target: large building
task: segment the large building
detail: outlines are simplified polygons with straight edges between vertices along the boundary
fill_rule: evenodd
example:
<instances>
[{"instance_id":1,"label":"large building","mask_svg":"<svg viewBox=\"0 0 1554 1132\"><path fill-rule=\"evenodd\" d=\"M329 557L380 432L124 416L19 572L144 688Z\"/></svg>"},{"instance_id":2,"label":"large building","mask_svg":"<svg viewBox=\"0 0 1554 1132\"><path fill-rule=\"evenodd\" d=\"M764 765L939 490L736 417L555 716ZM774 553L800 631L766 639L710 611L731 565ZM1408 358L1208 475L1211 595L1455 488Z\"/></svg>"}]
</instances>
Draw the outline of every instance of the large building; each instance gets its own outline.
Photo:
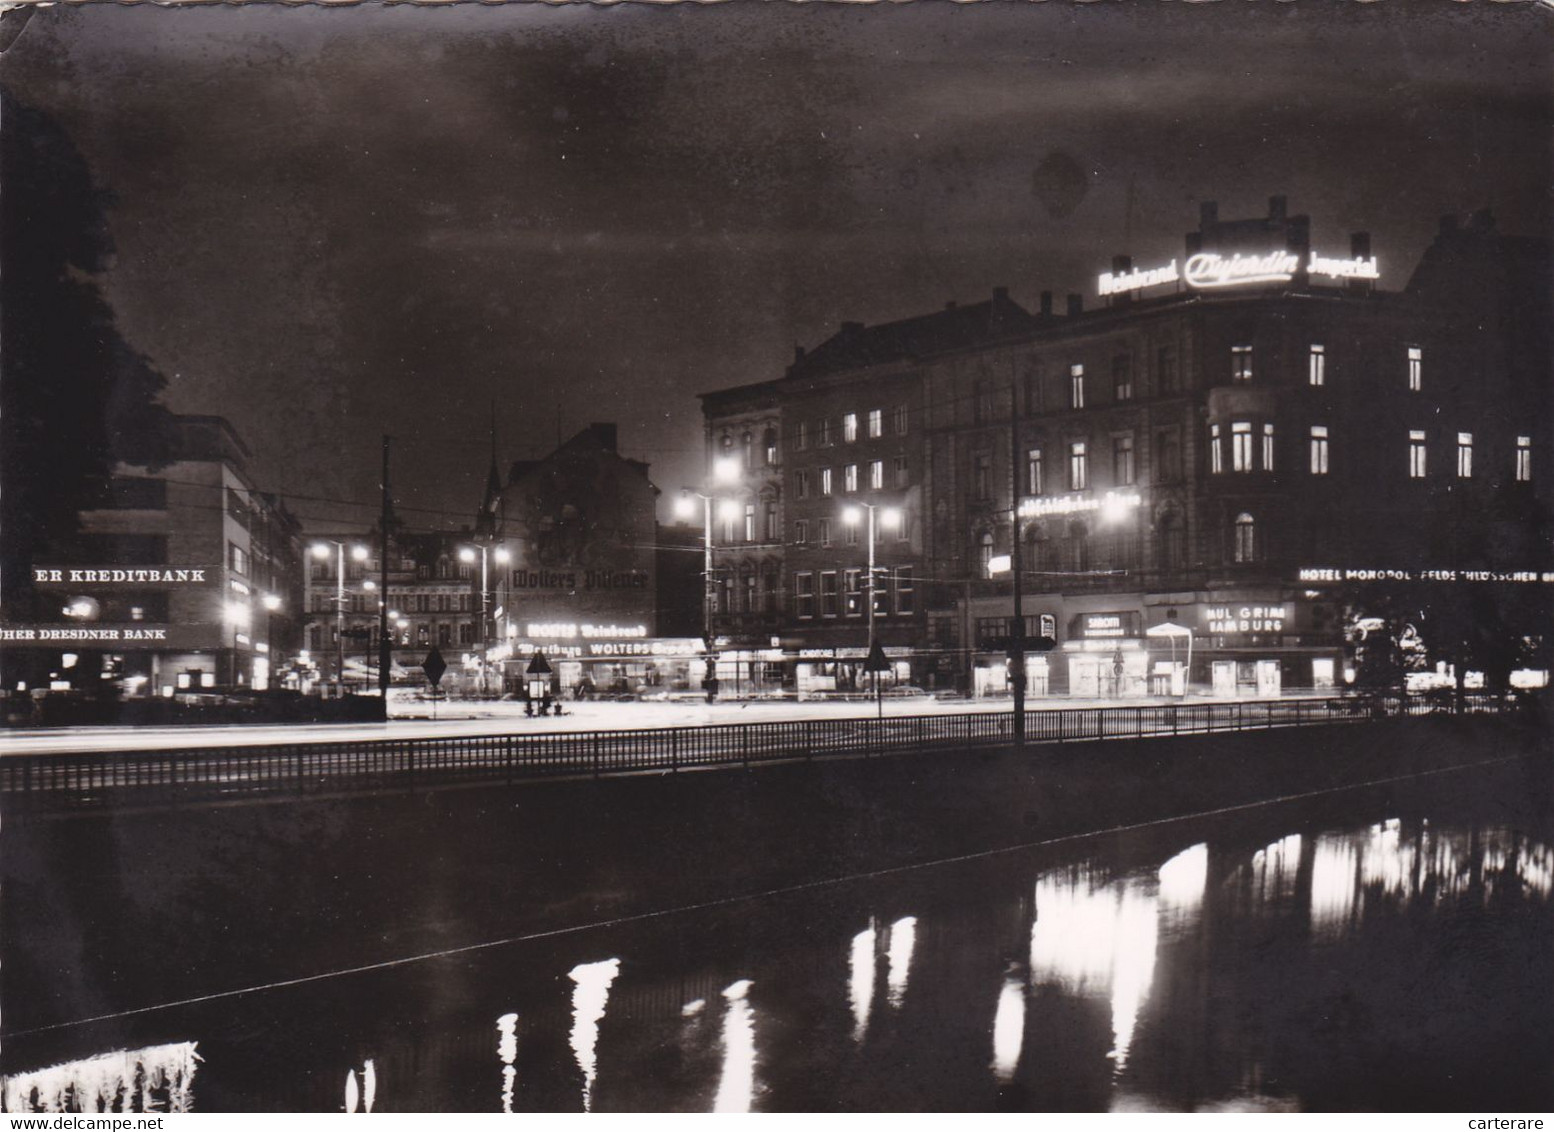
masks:
<instances>
[{"instance_id":1,"label":"large building","mask_svg":"<svg viewBox=\"0 0 1554 1132\"><path fill-rule=\"evenodd\" d=\"M57 599L47 607L53 624L37 630L67 637L59 646L30 646L49 655L49 683L54 689L95 692L107 681L129 696L167 696L205 691L264 690L280 682L271 658L291 655L297 647L302 597L298 522L276 498L254 489L247 468L249 450L227 421L217 416L173 416L169 462L155 467L125 464L116 466L101 504L82 511L70 561L34 564L38 591Z\"/></svg>"},{"instance_id":2,"label":"large building","mask_svg":"<svg viewBox=\"0 0 1554 1132\"><path fill-rule=\"evenodd\" d=\"M1367 233L1353 233L1342 250L1312 246L1310 221L1273 197L1266 217L1223 222L1207 203L1179 258L1138 267L1118 256L1098 282L1099 306L1070 294L1060 315L1046 293L1032 314L997 289L992 300L872 328L849 323L777 380L704 396L709 455L738 450L755 408L778 417L780 441L765 462L782 468L781 491L761 497L782 523L782 545L750 539L748 527L714 531L719 613L735 626L746 614L736 579L753 552L782 566L775 604L756 588L796 691L824 689L816 664L830 664L837 688L852 686L865 632L865 548L844 516L859 505L900 514L899 527L877 533L875 635L893 653L891 678L985 693L1006 688L1015 560L1022 569L1024 636L1042 645L1026 659L1031 694L1130 696L1197 688L1244 695L1341 686L1354 662L1357 616L1404 594L1440 639L1449 610L1479 603L1517 637L1540 636L1550 570L1547 477L1550 378L1548 245L1502 236L1485 213L1462 224L1450 217L1406 286L1389 292ZM723 493L749 500L752 490L724 484Z\"/></svg>"}]
</instances>

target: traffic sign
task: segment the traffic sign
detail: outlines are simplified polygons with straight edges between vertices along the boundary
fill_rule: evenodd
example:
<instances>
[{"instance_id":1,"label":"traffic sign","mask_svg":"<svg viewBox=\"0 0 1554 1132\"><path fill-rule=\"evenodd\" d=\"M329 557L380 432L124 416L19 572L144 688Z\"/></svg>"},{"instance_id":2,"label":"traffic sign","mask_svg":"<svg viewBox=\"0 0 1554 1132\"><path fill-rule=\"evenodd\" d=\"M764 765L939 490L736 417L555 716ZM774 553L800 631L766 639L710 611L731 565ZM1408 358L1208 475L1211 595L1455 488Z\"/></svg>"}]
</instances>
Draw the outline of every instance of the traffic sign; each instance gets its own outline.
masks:
<instances>
[{"instance_id":1,"label":"traffic sign","mask_svg":"<svg viewBox=\"0 0 1554 1132\"><path fill-rule=\"evenodd\" d=\"M438 686L448 666L437 647L433 646L421 665L429 681L434 687Z\"/></svg>"}]
</instances>

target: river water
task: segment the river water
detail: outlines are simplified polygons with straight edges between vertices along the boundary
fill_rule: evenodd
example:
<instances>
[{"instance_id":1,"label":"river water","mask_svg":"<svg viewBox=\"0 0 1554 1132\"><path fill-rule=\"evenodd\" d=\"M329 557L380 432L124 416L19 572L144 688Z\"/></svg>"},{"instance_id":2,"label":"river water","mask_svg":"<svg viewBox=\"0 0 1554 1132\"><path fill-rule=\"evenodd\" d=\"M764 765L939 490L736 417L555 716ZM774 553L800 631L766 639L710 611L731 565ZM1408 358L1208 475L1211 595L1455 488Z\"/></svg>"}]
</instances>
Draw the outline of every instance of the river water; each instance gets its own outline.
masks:
<instances>
[{"instance_id":1,"label":"river water","mask_svg":"<svg viewBox=\"0 0 1554 1132\"><path fill-rule=\"evenodd\" d=\"M797 887L358 971L7 1037L5 1108L93 1110L101 1105L202 1110L510 1111L1547 1109L1554 1106L1554 907L1554 855L1542 806L1444 780L1402 798L1355 791Z\"/></svg>"}]
</instances>

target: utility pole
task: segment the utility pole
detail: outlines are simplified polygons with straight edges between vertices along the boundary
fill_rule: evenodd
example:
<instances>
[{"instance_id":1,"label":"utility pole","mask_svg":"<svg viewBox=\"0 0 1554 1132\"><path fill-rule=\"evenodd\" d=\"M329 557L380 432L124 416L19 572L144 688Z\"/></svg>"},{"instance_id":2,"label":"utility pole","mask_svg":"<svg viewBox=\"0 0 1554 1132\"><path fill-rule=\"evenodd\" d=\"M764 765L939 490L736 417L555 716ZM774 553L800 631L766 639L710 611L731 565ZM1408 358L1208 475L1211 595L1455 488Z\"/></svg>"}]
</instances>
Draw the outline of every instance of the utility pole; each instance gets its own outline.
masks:
<instances>
[{"instance_id":1,"label":"utility pole","mask_svg":"<svg viewBox=\"0 0 1554 1132\"><path fill-rule=\"evenodd\" d=\"M1025 628L1023 610L1023 564L1020 516L1020 478L1017 386L1011 381L1010 392L1010 436L1011 530L1012 534L1011 563L1013 578L1013 613L1009 650L1013 696L1013 734L1015 750L1023 750L1025 738L1026 667L1025 654Z\"/></svg>"},{"instance_id":2,"label":"utility pole","mask_svg":"<svg viewBox=\"0 0 1554 1132\"><path fill-rule=\"evenodd\" d=\"M391 519L391 497L389 484L390 438L386 433L382 438L381 512L379 553L380 563L380 585L378 681L385 719L387 715L392 650L388 632L389 588L389 527Z\"/></svg>"}]
</instances>

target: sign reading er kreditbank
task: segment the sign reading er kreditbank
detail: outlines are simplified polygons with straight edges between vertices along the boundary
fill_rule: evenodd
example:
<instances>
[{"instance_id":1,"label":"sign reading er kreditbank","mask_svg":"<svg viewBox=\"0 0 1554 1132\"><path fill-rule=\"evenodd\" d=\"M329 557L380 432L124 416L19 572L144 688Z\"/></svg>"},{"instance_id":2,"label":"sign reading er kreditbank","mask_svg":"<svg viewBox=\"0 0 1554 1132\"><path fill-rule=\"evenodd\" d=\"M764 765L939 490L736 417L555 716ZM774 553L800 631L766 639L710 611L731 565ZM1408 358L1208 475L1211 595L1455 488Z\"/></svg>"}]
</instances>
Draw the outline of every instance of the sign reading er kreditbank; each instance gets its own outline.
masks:
<instances>
[{"instance_id":1,"label":"sign reading er kreditbank","mask_svg":"<svg viewBox=\"0 0 1554 1132\"><path fill-rule=\"evenodd\" d=\"M1162 267L1119 273L1104 273L1098 279L1098 294L1105 296L1171 283L1184 282L1194 289L1211 289L1263 283L1290 282L1300 267L1300 257L1288 251L1278 251L1263 255L1199 253L1189 257L1179 272L1176 259ZM1372 280L1380 279L1376 257L1331 258L1312 253L1305 264L1308 275L1337 280L1345 279Z\"/></svg>"},{"instance_id":2,"label":"sign reading er kreditbank","mask_svg":"<svg viewBox=\"0 0 1554 1132\"><path fill-rule=\"evenodd\" d=\"M212 580L210 567L39 567L33 569L33 581L37 584L88 585L168 584L202 584Z\"/></svg>"}]
</instances>

